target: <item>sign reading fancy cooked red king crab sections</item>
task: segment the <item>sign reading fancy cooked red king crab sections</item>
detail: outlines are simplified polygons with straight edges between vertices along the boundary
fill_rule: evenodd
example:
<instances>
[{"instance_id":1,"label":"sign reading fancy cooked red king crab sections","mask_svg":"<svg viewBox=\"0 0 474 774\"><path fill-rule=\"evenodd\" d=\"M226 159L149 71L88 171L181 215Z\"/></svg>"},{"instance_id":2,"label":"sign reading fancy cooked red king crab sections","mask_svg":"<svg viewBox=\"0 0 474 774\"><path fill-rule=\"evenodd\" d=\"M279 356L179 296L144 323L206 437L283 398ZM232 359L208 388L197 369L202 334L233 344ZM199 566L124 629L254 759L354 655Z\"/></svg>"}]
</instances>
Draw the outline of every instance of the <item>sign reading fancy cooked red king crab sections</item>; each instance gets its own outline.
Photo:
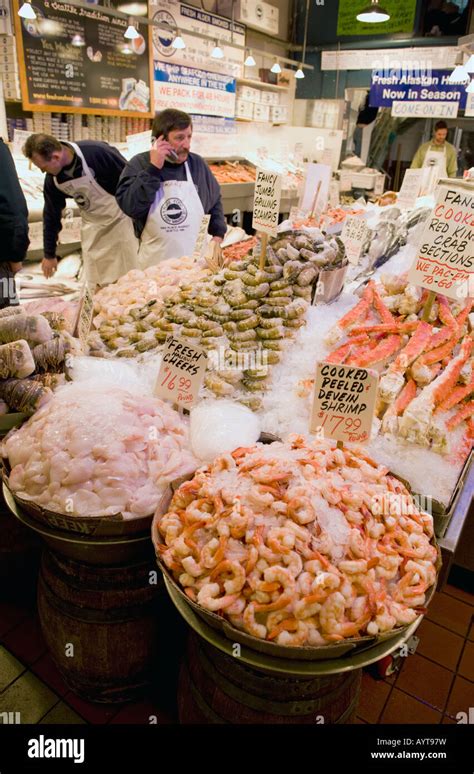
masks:
<instances>
[{"instance_id":1,"label":"sign reading fancy cooked red king crab sections","mask_svg":"<svg viewBox=\"0 0 474 774\"><path fill-rule=\"evenodd\" d=\"M199 390L203 381L207 364L207 354L205 350L193 344L189 344L186 340L169 335L166 340L161 363L155 387L154 394L158 397L169 401L185 408L190 408L197 401Z\"/></svg>"},{"instance_id":2,"label":"sign reading fancy cooked red king crab sections","mask_svg":"<svg viewBox=\"0 0 474 774\"><path fill-rule=\"evenodd\" d=\"M452 185L444 181L437 189L435 206L425 226L417 252L417 256L409 272L409 281L424 288L458 300L474 296L474 184L460 181Z\"/></svg>"},{"instance_id":3,"label":"sign reading fancy cooked red king crab sections","mask_svg":"<svg viewBox=\"0 0 474 774\"><path fill-rule=\"evenodd\" d=\"M324 437L347 442L364 442L370 438L379 378L376 373L363 368L351 367L324 362L319 362L317 366L310 426L310 433L322 433Z\"/></svg>"}]
</instances>

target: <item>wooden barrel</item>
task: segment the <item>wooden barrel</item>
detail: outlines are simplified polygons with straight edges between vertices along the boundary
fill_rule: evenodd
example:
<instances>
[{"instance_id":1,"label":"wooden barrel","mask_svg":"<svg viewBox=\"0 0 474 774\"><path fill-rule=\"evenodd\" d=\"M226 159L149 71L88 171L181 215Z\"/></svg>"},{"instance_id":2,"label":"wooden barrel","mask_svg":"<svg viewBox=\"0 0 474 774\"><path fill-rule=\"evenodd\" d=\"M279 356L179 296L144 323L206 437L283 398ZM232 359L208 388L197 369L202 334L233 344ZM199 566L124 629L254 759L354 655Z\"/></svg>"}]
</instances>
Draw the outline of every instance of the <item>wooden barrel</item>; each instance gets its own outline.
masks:
<instances>
[{"instance_id":1,"label":"wooden barrel","mask_svg":"<svg viewBox=\"0 0 474 774\"><path fill-rule=\"evenodd\" d=\"M331 675L306 676L302 678L284 674L263 672L250 667L239 657L232 658L192 633L189 639L186 661L182 664L178 693L179 718L182 724L212 723L229 724L340 724L354 722L358 702L362 670L356 669Z\"/></svg>"},{"instance_id":2,"label":"wooden barrel","mask_svg":"<svg viewBox=\"0 0 474 774\"><path fill-rule=\"evenodd\" d=\"M2 492L0 490L0 599L9 601L35 599L41 551L41 542L34 532L21 524L11 513L5 502Z\"/></svg>"},{"instance_id":3,"label":"wooden barrel","mask_svg":"<svg viewBox=\"0 0 474 774\"><path fill-rule=\"evenodd\" d=\"M96 702L123 702L139 697L150 683L157 656L160 602L165 597L161 577L158 573L158 584L150 584L150 573L156 570L149 560L130 565L98 566L76 561L45 549L42 557L38 589L38 609L44 637L53 658L67 685L77 694L88 700Z\"/></svg>"}]
</instances>

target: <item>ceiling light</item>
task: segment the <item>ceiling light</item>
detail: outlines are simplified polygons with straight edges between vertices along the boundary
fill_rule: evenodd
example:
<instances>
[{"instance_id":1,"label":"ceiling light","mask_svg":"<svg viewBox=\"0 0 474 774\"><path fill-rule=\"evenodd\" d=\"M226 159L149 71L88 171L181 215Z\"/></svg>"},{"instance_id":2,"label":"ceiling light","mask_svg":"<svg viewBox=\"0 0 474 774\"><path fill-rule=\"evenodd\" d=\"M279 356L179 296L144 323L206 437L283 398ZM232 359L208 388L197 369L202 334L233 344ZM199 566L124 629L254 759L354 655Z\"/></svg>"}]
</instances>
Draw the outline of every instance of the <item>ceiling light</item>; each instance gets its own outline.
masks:
<instances>
[{"instance_id":1,"label":"ceiling light","mask_svg":"<svg viewBox=\"0 0 474 774\"><path fill-rule=\"evenodd\" d=\"M139 33L136 28L135 25L133 18L129 18L129 25L124 35L125 38L130 40L138 38L140 36Z\"/></svg>"},{"instance_id":2,"label":"ceiling light","mask_svg":"<svg viewBox=\"0 0 474 774\"><path fill-rule=\"evenodd\" d=\"M281 67L277 60L275 58L275 61L272 67L271 68L271 72L274 73L278 74L281 73Z\"/></svg>"},{"instance_id":3,"label":"ceiling light","mask_svg":"<svg viewBox=\"0 0 474 774\"><path fill-rule=\"evenodd\" d=\"M379 6L378 0L372 0L371 5L363 9L357 16L357 21L368 23L379 23L387 21L390 19L390 14L384 9Z\"/></svg>"},{"instance_id":4,"label":"ceiling light","mask_svg":"<svg viewBox=\"0 0 474 774\"><path fill-rule=\"evenodd\" d=\"M302 64L300 64L296 72L295 73L295 78L297 79L301 79L305 78L304 72L303 72L302 68Z\"/></svg>"},{"instance_id":5,"label":"ceiling light","mask_svg":"<svg viewBox=\"0 0 474 774\"><path fill-rule=\"evenodd\" d=\"M448 83L453 84L465 83L469 78L469 73L464 65L457 65L453 71L448 78Z\"/></svg>"},{"instance_id":6,"label":"ceiling light","mask_svg":"<svg viewBox=\"0 0 474 774\"><path fill-rule=\"evenodd\" d=\"M249 53L246 59L245 58L244 66L248 67L252 67L256 66L256 61L253 56L250 50Z\"/></svg>"},{"instance_id":7,"label":"ceiling light","mask_svg":"<svg viewBox=\"0 0 474 774\"><path fill-rule=\"evenodd\" d=\"M171 44L171 45L174 49L181 50L186 48L186 45L184 41L180 35L178 30L177 34Z\"/></svg>"},{"instance_id":8,"label":"ceiling light","mask_svg":"<svg viewBox=\"0 0 474 774\"><path fill-rule=\"evenodd\" d=\"M211 54L211 58L217 59L221 59L224 58L224 54L222 50L219 46L217 41L216 39L215 44Z\"/></svg>"},{"instance_id":9,"label":"ceiling light","mask_svg":"<svg viewBox=\"0 0 474 774\"><path fill-rule=\"evenodd\" d=\"M120 47L120 52L125 55L131 55L134 53L130 44L126 43L125 42L121 48Z\"/></svg>"},{"instance_id":10,"label":"ceiling light","mask_svg":"<svg viewBox=\"0 0 474 774\"><path fill-rule=\"evenodd\" d=\"M474 54L470 56L470 57L464 66L466 70L469 74L473 74L474 72Z\"/></svg>"},{"instance_id":11,"label":"ceiling light","mask_svg":"<svg viewBox=\"0 0 474 774\"><path fill-rule=\"evenodd\" d=\"M25 0L25 1L19 10L18 14L21 18L32 20L37 18L36 13L29 0Z\"/></svg>"},{"instance_id":12,"label":"ceiling light","mask_svg":"<svg viewBox=\"0 0 474 774\"><path fill-rule=\"evenodd\" d=\"M83 38L80 34L75 34L72 39L71 42L72 46L76 47L80 47L85 46L85 42Z\"/></svg>"},{"instance_id":13,"label":"ceiling light","mask_svg":"<svg viewBox=\"0 0 474 774\"><path fill-rule=\"evenodd\" d=\"M117 10L123 13L133 17L140 16L147 16L147 3L143 2L125 2L127 3L122 3L117 6Z\"/></svg>"},{"instance_id":14,"label":"ceiling light","mask_svg":"<svg viewBox=\"0 0 474 774\"><path fill-rule=\"evenodd\" d=\"M473 79L467 87L466 90L467 93L474 93L474 80Z\"/></svg>"}]
</instances>

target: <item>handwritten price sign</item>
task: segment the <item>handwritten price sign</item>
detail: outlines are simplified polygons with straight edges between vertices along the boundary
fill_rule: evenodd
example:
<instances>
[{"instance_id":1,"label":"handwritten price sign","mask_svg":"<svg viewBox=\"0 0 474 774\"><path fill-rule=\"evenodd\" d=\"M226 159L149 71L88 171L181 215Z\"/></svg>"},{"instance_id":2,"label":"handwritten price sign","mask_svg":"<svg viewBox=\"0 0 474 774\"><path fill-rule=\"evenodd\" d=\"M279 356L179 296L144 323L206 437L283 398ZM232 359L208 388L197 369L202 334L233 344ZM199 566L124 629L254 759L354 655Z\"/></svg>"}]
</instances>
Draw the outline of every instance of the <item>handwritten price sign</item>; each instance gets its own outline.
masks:
<instances>
[{"instance_id":1,"label":"handwritten price sign","mask_svg":"<svg viewBox=\"0 0 474 774\"><path fill-rule=\"evenodd\" d=\"M370 438L378 385L378 375L366 369L319 362L317 368L310 425L310 433L324 433L325 437L339 441L354 442L364 442Z\"/></svg>"},{"instance_id":2,"label":"handwritten price sign","mask_svg":"<svg viewBox=\"0 0 474 774\"><path fill-rule=\"evenodd\" d=\"M94 306L93 296L87 283L83 288L82 293L80 309L80 313L77 326L77 334L83 346L84 346L85 348L90 331L93 317L93 304Z\"/></svg>"},{"instance_id":3,"label":"handwritten price sign","mask_svg":"<svg viewBox=\"0 0 474 774\"><path fill-rule=\"evenodd\" d=\"M366 222L359 217L348 216L345 221L341 237L346 249L346 253L349 261L354 264L358 264L361 254L363 245L366 239L367 226Z\"/></svg>"},{"instance_id":4,"label":"handwritten price sign","mask_svg":"<svg viewBox=\"0 0 474 774\"><path fill-rule=\"evenodd\" d=\"M162 362L160 367L154 392L156 396L186 408L192 407L197 400L199 391L203 381L207 364L207 354L204 349L187 343L184 339L180 339L170 335L166 339Z\"/></svg>"}]
</instances>

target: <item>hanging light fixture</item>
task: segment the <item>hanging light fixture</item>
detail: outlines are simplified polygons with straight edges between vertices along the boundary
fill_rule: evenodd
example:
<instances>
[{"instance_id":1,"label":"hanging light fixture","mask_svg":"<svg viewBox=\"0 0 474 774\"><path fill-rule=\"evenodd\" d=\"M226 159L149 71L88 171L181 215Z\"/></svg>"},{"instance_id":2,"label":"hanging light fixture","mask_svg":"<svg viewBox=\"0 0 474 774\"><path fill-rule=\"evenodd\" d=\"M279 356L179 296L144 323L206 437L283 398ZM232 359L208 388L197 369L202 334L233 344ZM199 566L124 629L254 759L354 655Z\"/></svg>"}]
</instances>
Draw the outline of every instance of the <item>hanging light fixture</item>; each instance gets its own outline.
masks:
<instances>
[{"instance_id":1,"label":"hanging light fixture","mask_svg":"<svg viewBox=\"0 0 474 774\"><path fill-rule=\"evenodd\" d=\"M379 6L379 0L372 0L371 4L362 10L356 17L357 21L368 23L379 23L387 21L390 19L390 14L386 10Z\"/></svg>"},{"instance_id":2,"label":"hanging light fixture","mask_svg":"<svg viewBox=\"0 0 474 774\"><path fill-rule=\"evenodd\" d=\"M448 78L448 83L453 84L462 84L466 83L469 79L469 73L464 65L460 64L461 65L457 65L451 74Z\"/></svg>"},{"instance_id":3,"label":"hanging light fixture","mask_svg":"<svg viewBox=\"0 0 474 774\"><path fill-rule=\"evenodd\" d=\"M139 33L136 28L134 20L131 16L129 19L129 25L127 29L124 34L124 37L129 40L131 40L135 39L139 37Z\"/></svg>"},{"instance_id":4,"label":"hanging light fixture","mask_svg":"<svg viewBox=\"0 0 474 774\"><path fill-rule=\"evenodd\" d=\"M22 18L32 20L37 18L36 12L32 6L30 0L26 0L22 5L18 11L18 15Z\"/></svg>"},{"instance_id":5,"label":"hanging light fixture","mask_svg":"<svg viewBox=\"0 0 474 774\"><path fill-rule=\"evenodd\" d=\"M250 50L249 51L247 58L245 59L244 66L248 67L252 67L256 66L256 61L253 56Z\"/></svg>"},{"instance_id":6,"label":"hanging light fixture","mask_svg":"<svg viewBox=\"0 0 474 774\"><path fill-rule=\"evenodd\" d=\"M297 79L301 79L305 78L304 72L303 72L302 68L302 64L301 62L298 68L295 73L295 78Z\"/></svg>"},{"instance_id":7,"label":"hanging light fixture","mask_svg":"<svg viewBox=\"0 0 474 774\"><path fill-rule=\"evenodd\" d=\"M186 45L183 39L180 35L178 29L175 37L171 44L171 45L174 49L181 50L186 48Z\"/></svg>"},{"instance_id":8,"label":"hanging light fixture","mask_svg":"<svg viewBox=\"0 0 474 774\"><path fill-rule=\"evenodd\" d=\"M72 38L71 43L72 46L77 47L81 47L85 46L85 42L83 37L79 34L75 34Z\"/></svg>"},{"instance_id":9,"label":"hanging light fixture","mask_svg":"<svg viewBox=\"0 0 474 774\"><path fill-rule=\"evenodd\" d=\"M221 59L224 58L224 54L222 50L218 44L218 42L216 39L215 44L215 45L211 53L211 58L217 59Z\"/></svg>"},{"instance_id":10,"label":"hanging light fixture","mask_svg":"<svg viewBox=\"0 0 474 774\"><path fill-rule=\"evenodd\" d=\"M122 47L120 48L120 52L125 55L131 55L134 53L130 44L128 43L124 43Z\"/></svg>"},{"instance_id":11,"label":"hanging light fixture","mask_svg":"<svg viewBox=\"0 0 474 774\"><path fill-rule=\"evenodd\" d=\"M271 68L271 72L277 74L281 73L281 67L276 57L275 60L275 61Z\"/></svg>"}]
</instances>

